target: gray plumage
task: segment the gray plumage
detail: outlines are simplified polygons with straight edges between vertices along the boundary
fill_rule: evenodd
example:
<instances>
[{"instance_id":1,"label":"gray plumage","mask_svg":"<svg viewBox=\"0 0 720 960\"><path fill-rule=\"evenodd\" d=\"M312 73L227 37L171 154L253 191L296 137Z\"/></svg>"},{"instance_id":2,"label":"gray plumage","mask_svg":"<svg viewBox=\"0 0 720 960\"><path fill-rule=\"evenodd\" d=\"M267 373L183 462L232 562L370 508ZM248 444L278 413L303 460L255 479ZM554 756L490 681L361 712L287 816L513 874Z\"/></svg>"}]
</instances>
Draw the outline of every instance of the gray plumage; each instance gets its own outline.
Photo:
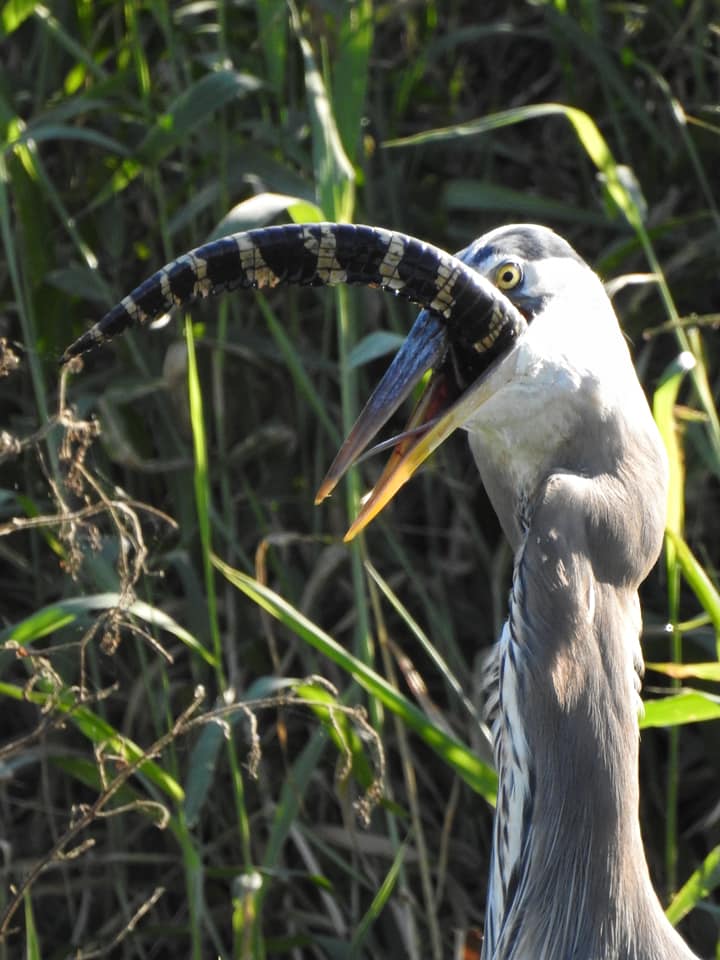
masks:
<instances>
[{"instance_id":1,"label":"gray plumage","mask_svg":"<svg viewBox=\"0 0 720 960\"><path fill-rule=\"evenodd\" d=\"M650 880L638 822L638 716L642 659L639 640L641 620L637 590L660 554L665 521L667 471L664 450L611 305L597 277L566 242L545 228L522 225L502 228L482 237L460 255L492 280L503 262L515 260L523 279L505 294L530 317L528 331L486 378L477 408L465 426L482 479L515 554L509 615L497 648L497 706L493 728L499 788L482 960L688 960L694 956L665 918Z\"/></svg>"}]
</instances>

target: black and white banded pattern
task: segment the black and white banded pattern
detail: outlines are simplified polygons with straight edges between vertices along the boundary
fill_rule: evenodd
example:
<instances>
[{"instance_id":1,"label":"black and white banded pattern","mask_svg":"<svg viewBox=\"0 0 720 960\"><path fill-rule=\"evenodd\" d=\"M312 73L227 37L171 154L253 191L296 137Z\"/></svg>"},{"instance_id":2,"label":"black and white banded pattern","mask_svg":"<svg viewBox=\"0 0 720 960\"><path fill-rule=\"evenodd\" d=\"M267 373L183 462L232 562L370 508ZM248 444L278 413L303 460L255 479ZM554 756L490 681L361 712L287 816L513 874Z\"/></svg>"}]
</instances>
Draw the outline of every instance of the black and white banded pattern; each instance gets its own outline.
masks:
<instances>
[{"instance_id":1,"label":"black and white banded pattern","mask_svg":"<svg viewBox=\"0 0 720 960\"><path fill-rule=\"evenodd\" d=\"M511 302L486 279L456 257L405 234L369 226L329 223L274 226L235 234L205 244L181 256L149 277L64 351L62 364L123 332L132 325L152 321L175 306L227 290L285 285L316 286L350 284L382 288L439 314L447 324L450 339L481 353L498 353L509 347L526 326L523 318Z\"/></svg>"}]
</instances>

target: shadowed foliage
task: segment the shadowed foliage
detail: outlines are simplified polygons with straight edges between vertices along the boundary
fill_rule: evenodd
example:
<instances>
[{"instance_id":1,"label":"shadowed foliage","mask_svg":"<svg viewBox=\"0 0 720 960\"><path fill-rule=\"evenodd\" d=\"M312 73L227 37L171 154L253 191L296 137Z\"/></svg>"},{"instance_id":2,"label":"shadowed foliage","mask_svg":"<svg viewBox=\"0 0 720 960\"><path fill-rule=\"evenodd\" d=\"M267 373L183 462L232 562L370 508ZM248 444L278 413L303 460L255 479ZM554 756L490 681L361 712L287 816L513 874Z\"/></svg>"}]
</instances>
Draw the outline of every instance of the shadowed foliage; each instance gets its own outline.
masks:
<instances>
[{"instance_id":1,"label":"shadowed foliage","mask_svg":"<svg viewBox=\"0 0 720 960\"><path fill-rule=\"evenodd\" d=\"M318 509L313 495L342 438L412 322L413 307L377 292L349 289L242 291L206 301L155 329L136 329L98 350L61 382L56 363L67 344L164 262L215 237L272 223L341 220L405 231L453 252L498 223L544 222L565 236L608 282L668 449L672 478L665 556L643 588L646 710L641 745L641 818L651 872L672 919L702 957L718 954L720 814L719 526L720 429L717 414L720 215L718 211L720 19L712 2L402 2L200 2L1 1L0 264L0 958L329 957L451 957L464 943L471 957L483 919L495 778L479 717L483 657L504 619L511 559L461 436L452 437L355 545L341 538L380 465L369 459Z\"/></svg>"}]
</instances>

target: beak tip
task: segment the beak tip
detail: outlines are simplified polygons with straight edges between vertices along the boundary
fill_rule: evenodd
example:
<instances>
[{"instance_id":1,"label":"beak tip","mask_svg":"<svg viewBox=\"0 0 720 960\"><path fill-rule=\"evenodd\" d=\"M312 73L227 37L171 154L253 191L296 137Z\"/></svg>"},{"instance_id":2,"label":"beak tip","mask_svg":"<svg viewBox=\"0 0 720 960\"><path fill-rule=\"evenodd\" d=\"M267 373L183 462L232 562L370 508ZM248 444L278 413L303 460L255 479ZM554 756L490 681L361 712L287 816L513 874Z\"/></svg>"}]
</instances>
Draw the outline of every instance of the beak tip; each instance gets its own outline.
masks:
<instances>
[{"instance_id":1,"label":"beak tip","mask_svg":"<svg viewBox=\"0 0 720 960\"><path fill-rule=\"evenodd\" d=\"M331 493L335 486L335 482L326 476L321 483L315 495L314 503L316 506L321 504Z\"/></svg>"},{"instance_id":2,"label":"beak tip","mask_svg":"<svg viewBox=\"0 0 720 960\"><path fill-rule=\"evenodd\" d=\"M369 521L365 516L363 511L361 510L357 517L352 522L343 538L343 543L350 543L367 525Z\"/></svg>"}]
</instances>

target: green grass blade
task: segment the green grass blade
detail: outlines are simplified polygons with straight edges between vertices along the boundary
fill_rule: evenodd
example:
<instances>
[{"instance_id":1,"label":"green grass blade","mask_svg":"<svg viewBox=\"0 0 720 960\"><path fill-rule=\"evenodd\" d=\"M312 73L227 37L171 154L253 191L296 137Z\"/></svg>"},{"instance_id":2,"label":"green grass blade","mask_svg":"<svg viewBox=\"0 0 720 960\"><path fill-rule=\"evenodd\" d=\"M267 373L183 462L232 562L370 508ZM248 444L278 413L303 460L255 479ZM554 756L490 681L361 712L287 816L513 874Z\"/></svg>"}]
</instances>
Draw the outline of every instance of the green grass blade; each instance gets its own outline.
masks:
<instances>
[{"instance_id":1,"label":"green grass blade","mask_svg":"<svg viewBox=\"0 0 720 960\"><path fill-rule=\"evenodd\" d=\"M107 74L98 64L93 56L89 54L83 44L76 41L72 34L71 29L66 29L61 19L54 15L50 7L36 1L33 5L33 13L60 47L64 48L74 60L83 65L91 75L99 81L107 80Z\"/></svg>"},{"instance_id":2,"label":"green grass blade","mask_svg":"<svg viewBox=\"0 0 720 960\"><path fill-rule=\"evenodd\" d=\"M215 775L219 755L227 738L227 729L222 723L212 722L204 726L190 754L187 776L185 780L183 812L184 820L188 828L192 829L197 825L201 812L207 801Z\"/></svg>"},{"instance_id":3,"label":"green grass blade","mask_svg":"<svg viewBox=\"0 0 720 960\"><path fill-rule=\"evenodd\" d=\"M295 222L320 222L324 219L320 208L300 197L270 192L263 192L245 200L232 207L208 237L208 241L217 239L232 233L244 231L266 225L282 214L289 214Z\"/></svg>"},{"instance_id":4,"label":"green grass blade","mask_svg":"<svg viewBox=\"0 0 720 960\"><path fill-rule=\"evenodd\" d=\"M674 548L678 564L686 581L709 616L716 631L716 646L718 658L720 659L720 594L704 569L692 552L684 539L671 530L667 530L667 535Z\"/></svg>"},{"instance_id":5,"label":"green grass blade","mask_svg":"<svg viewBox=\"0 0 720 960\"><path fill-rule=\"evenodd\" d=\"M383 147L390 148L427 145L480 135L528 120L566 113L566 109L562 104L546 103L505 110L466 122L429 130L416 134L384 141Z\"/></svg>"},{"instance_id":6,"label":"green grass blade","mask_svg":"<svg viewBox=\"0 0 720 960\"><path fill-rule=\"evenodd\" d=\"M679 441L675 412L675 408L680 387L686 375L694 364L694 359L690 353L682 353L667 369L653 395L653 414L664 443L669 465L669 475L666 528L677 536L682 535L684 519L684 487L685 477L683 448Z\"/></svg>"},{"instance_id":7,"label":"green grass blade","mask_svg":"<svg viewBox=\"0 0 720 960\"><path fill-rule=\"evenodd\" d=\"M202 392L198 373L191 319L186 315L185 336L188 354L187 376L188 380L188 393L194 452L194 465L193 478L207 599L209 627L215 664L222 687L223 683L222 646L217 614L217 602L211 558L212 551L211 538L211 497L206 438L203 411Z\"/></svg>"},{"instance_id":8,"label":"green grass blade","mask_svg":"<svg viewBox=\"0 0 720 960\"><path fill-rule=\"evenodd\" d=\"M720 682L720 662L696 663L679 664L672 662L646 662L645 667L673 678L680 679L694 678L711 682Z\"/></svg>"},{"instance_id":9,"label":"green grass blade","mask_svg":"<svg viewBox=\"0 0 720 960\"><path fill-rule=\"evenodd\" d=\"M261 607L289 628L294 633L346 671L357 683L394 713L430 747L475 790L489 802L494 804L497 780L495 772L479 760L466 746L431 723L425 715L382 677L343 648L331 637L319 628L277 594L253 578L229 566L217 557L213 557L214 566L235 586Z\"/></svg>"},{"instance_id":10,"label":"green grass blade","mask_svg":"<svg viewBox=\"0 0 720 960\"><path fill-rule=\"evenodd\" d=\"M679 390L686 373L695 366L695 358L688 352L683 352L666 370L653 396L653 413L665 447L669 469L666 519L665 560L667 579L667 616L672 629L671 642L671 656L678 664L682 659L682 634L678 627L681 579L676 546L671 534L681 536L684 528L685 486L685 461L676 418L676 406ZM677 830L679 767L679 732L672 723L668 738L668 761L665 828L665 863L670 888L674 889L677 864ZM672 704L661 705L654 707L645 716L645 722L651 722L653 710L672 710ZM670 682L673 689L678 690L680 685L677 679Z\"/></svg>"},{"instance_id":11,"label":"green grass blade","mask_svg":"<svg viewBox=\"0 0 720 960\"><path fill-rule=\"evenodd\" d=\"M341 755L350 759L353 775L363 789L368 789L374 778L373 769L365 751L362 740L353 725L352 708L348 709L341 699L335 696L327 689L317 684L300 683L293 687L295 695L307 702L308 706L321 721L328 735Z\"/></svg>"},{"instance_id":12,"label":"green grass blade","mask_svg":"<svg viewBox=\"0 0 720 960\"><path fill-rule=\"evenodd\" d=\"M325 85L316 64L311 45L304 35L300 17L294 3L290 0L293 28L296 34L303 58L307 100L312 132L314 173L320 207L328 218L342 222L351 221L354 205L354 170L343 147Z\"/></svg>"},{"instance_id":13,"label":"green grass blade","mask_svg":"<svg viewBox=\"0 0 720 960\"><path fill-rule=\"evenodd\" d=\"M187 315L185 328L188 363L187 371L189 404L192 429L194 454L194 470L193 475L196 507L199 527L210 633L215 660L215 671L218 688L224 692L226 688L226 682L221 635L218 617L218 608L212 560L211 509L211 488L209 472L207 443L204 423L202 394L197 366L194 338L190 319ZM250 832L245 803L243 781L233 743L228 741L228 756L231 773L238 832L241 839L245 863L248 867L251 861ZM187 881L194 883L199 879L194 873Z\"/></svg>"},{"instance_id":14,"label":"green grass blade","mask_svg":"<svg viewBox=\"0 0 720 960\"><path fill-rule=\"evenodd\" d=\"M543 222L555 220L597 226L606 222L606 216L597 210L580 208L576 205L558 200L554 198L531 193L526 190L518 190L498 184L492 181L459 179L449 180L444 188L443 195L444 204L451 210L463 213L497 211L507 218L511 214L515 214L524 222Z\"/></svg>"},{"instance_id":15,"label":"green grass blade","mask_svg":"<svg viewBox=\"0 0 720 960\"><path fill-rule=\"evenodd\" d=\"M20 166L16 156L6 158L0 154L0 235L3 243L6 267L10 277L15 305L20 321L23 339L28 352L28 359L35 397L36 407L41 419L46 422L48 418L48 404L44 374L39 355L36 317L32 298L29 289L30 280L27 274L32 268L22 244L23 238L14 227L14 210L20 208L23 219L28 220L29 224L26 232L32 234L37 226L46 223L46 211L33 209L37 203L37 190ZM27 153L27 148L22 147L20 152ZM34 242L34 238L30 236L30 247Z\"/></svg>"},{"instance_id":16,"label":"green grass blade","mask_svg":"<svg viewBox=\"0 0 720 960\"><path fill-rule=\"evenodd\" d=\"M385 907L397 881L407 850L407 841L405 841L397 851L390 868L373 899L368 909L360 921L352 938L350 948L350 955L353 960L362 956L363 945L372 926Z\"/></svg>"},{"instance_id":17,"label":"green grass blade","mask_svg":"<svg viewBox=\"0 0 720 960\"><path fill-rule=\"evenodd\" d=\"M341 439L335 424L328 414L326 406L306 370L297 349L277 319L275 314L268 304L266 298L258 293L258 304L265 320L295 383L299 393L313 410L319 421L325 428L333 444L339 444Z\"/></svg>"},{"instance_id":18,"label":"green grass blade","mask_svg":"<svg viewBox=\"0 0 720 960\"><path fill-rule=\"evenodd\" d=\"M45 606L16 624L11 625L0 631L0 644L12 642L25 646L73 623L90 625L97 611L121 608L124 613L137 618L152 626L170 633L211 666L215 664L214 656L202 646L194 636L165 612L137 599L128 604L120 593L111 592L67 599Z\"/></svg>"},{"instance_id":19,"label":"green grass blade","mask_svg":"<svg viewBox=\"0 0 720 960\"><path fill-rule=\"evenodd\" d=\"M471 136L475 136L530 120L554 116L563 116L569 121L586 152L604 178L606 189L616 204L633 226L640 225L642 218L636 202L623 182L610 148L593 119L584 111L559 103L540 103L501 111L475 120L406 137L389 140L384 143L384 147L399 147L441 142Z\"/></svg>"},{"instance_id":20,"label":"green grass blade","mask_svg":"<svg viewBox=\"0 0 720 960\"><path fill-rule=\"evenodd\" d=\"M676 894L666 910L666 915L672 924L676 925L702 900L710 896L713 891L720 887L720 845L712 849L698 869L694 871L680 890Z\"/></svg>"},{"instance_id":21,"label":"green grass blade","mask_svg":"<svg viewBox=\"0 0 720 960\"><path fill-rule=\"evenodd\" d=\"M78 706L74 692L68 689L45 691L38 689L39 683L31 690L5 682L0 682L0 695L19 702L26 700L44 708L52 707L65 714L68 718L88 740L99 747L108 748L129 764L135 763L144 755L142 750L134 741L120 733L107 721L85 706ZM185 793L176 780L153 760L147 759L142 762L138 771L175 802L182 802Z\"/></svg>"},{"instance_id":22,"label":"green grass blade","mask_svg":"<svg viewBox=\"0 0 720 960\"><path fill-rule=\"evenodd\" d=\"M20 145L26 145L30 142L37 144L45 142L81 142L89 144L113 154L122 156L127 154L127 149L120 141L94 130L75 127L63 124L42 123L26 129L21 132L5 147L6 152Z\"/></svg>"},{"instance_id":23,"label":"green grass blade","mask_svg":"<svg viewBox=\"0 0 720 960\"><path fill-rule=\"evenodd\" d=\"M210 122L215 112L234 100L257 92L261 86L259 78L227 69L206 74L183 91L168 107L138 146L137 154L147 166L156 164L189 136Z\"/></svg>"},{"instance_id":24,"label":"green grass blade","mask_svg":"<svg viewBox=\"0 0 720 960\"><path fill-rule=\"evenodd\" d=\"M644 714L640 719L640 728L645 729L653 727L675 727L687 724L720 719L720 698L695 690L684 690L680 693L655 700L644 702Z\"/></svg>"},{"instance_id":25,"label":"green grass blade","mask_svg":"<svg viewBox=\"0 0 720 960\"><path fill-rule=\"evenodd\" d=\"M367 335L357 342L355 346L349 351L347 358L348 369L355 369L381 357L397 351L405 340L403 335L393 333L389 331L380 330Z\"/></svg>"},{"instance_id":26,"label":"green grass blade","mask_svg":"<svg viewBox=\"0 0 720 960\"><path fill-rule=\"evenodd\" d=\"M287 19L285 5L274 0L255 0L258 18L258 35L263 49L265 64L271 85L278 96L282 96L287 57Z\"/></svg>"},{"instance_id":27,"label":"green grass blade","mask_svg":"<svg viewBox=\"0 0 720 960\"><path fill-rule=\"evenodd\" d=\"M6 0L0 11L0 37L5 39L21 26L23 22L31 16L36 5L36 0Z\"/></svg>"},{"instance_id":28,"label":"green grass blade","mask_svg":"<svg viewBox=\"0 0 720 960\"><path fill-rule=\"evenodd\" d=\"M357 0L340 8L344 12L339 29L339 52L334 65L332 81L332 97L339 137L349 157L356 159L362 130L361 122L366 106L369 65L374 32L373 7L371 0Z\"/></svg>"},{"instance_id":29,"label":"green grass blade","mask_svg":"<svg viewBox=\"0 0 720 960\"><path fill-rule=\"evenodd\" d=\"M25 934L25 955L24 960L41 960L41 949L33 913L31 896L28 890L23 898L24 902Z\"/></svg>"},{"instance_id":30,"label":"green grass blade","mask_svg":"<svg viewBox=\"0 0 720 960\"><path fill-rule=\"evenodd\" d=\"M427 635L377 570L368 561L365 565L368 572L385 597L416 639L425 653L438 670L460 702L474 720L479 721L476 709L464 692L460 683L444 658L432 643Z\"/></svg>"},{"instance_id":31,"label":"green grass blade","mask_svg":"<svg viewBox=\"0 0 720 960\"><path fill-rule=\"evenodd\" d=\"M269 873L273 871L280 860L285 842L301 810L305 793L315 775L323 752L328 740L325 729L315 732L294 761L283 783L270 829L268 839L263 852L262 868ZM254 928L253 932L254 950L253 958L261 960L265 955L261 924L255 920L262 917L264 904L270 888L270 882L267 878L254 896L252 904Z\"/></svg>"}]
</instances>

